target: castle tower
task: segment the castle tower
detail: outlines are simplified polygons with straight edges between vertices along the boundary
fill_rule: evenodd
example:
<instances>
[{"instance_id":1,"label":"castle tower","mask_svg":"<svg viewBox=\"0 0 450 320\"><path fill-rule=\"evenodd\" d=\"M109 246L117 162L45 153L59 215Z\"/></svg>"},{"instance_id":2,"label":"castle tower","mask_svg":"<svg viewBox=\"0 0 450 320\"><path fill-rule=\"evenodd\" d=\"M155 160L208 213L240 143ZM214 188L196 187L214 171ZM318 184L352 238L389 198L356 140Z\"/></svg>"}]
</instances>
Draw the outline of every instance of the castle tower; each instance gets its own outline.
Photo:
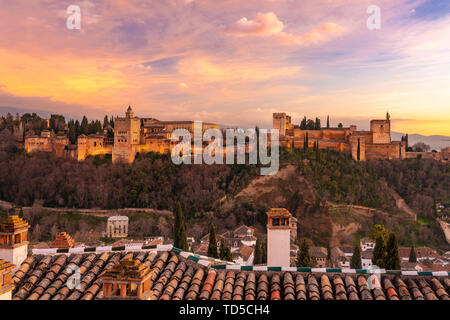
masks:
<instances>
[{"instance_id":1,"label":"castle tower","mask_svg":"<svg viewBox=\"0 0 450 320\"><path fill-rule=\"evenodd\" d=\"M267 229L267 258L268 266L286 267L290 267L290 248L291 214L287 209L281 208L271 208L267 213L268 218Z\"/></svg>"},{"instance_id":2,"label":"castle tower","mask_svg":"<svg viewBox=\"0 0 450 320\"><path fill-rule=\"evenodd\" d=\"M139 118L134 117L134 113L131 107L129 106L125 114L125 117L117 117L114 122L114 144L112 154L112 159L113 163L119 162L132 163L134 160L136 153L136 147L140 142L140 135L141 123Z\"/></svg>"},{"instance_id":3,"label":"castle tower","mask_svg":"<svg viewBox=\"0 0 450 320\"><path fill-rule=\"evenodd\" d=\"M11 300L12 298L12 292L14 288L14 285L12 281L12 272L15 266L6 260L0 259L0 301L3 300Z\"/></svg>"},{"instance_id":4,"label":"castle tower","mask_svg":"<svg viewBox=\"0 0 450 320\"><path fill-rule=\"evenodd\" d=\"M27 238L28 230L30 227L28 223L24 220L18 216L10 216L5 218L0 221L0 258L10 262L15 265L17 269L26 258L28 253L28 243Z\"/></svg>"},{"instance_id":5,"label":"castle tower","mask_svg":"<svg viewBox=\"0 0 450 320\"><path fill-rule=\"evenodd\" d=\"M110 300L147 300L151 299L153 292L150 290L151 286L151 276L153 272L149 267L137 260L131 259L126 259L114 266L102 276L103 286L103 299Z\"/></svg>"},{"instance_id":6,"label":"castle tower","mask_svg":"<svg viewBox=\"0 0 450 320\"><path fill-rule=\"evenodd\" d=\"M384 120L371 120L370 125L370 130L372 134L372 143L375 144L387 144L391 143L390 128L390 116L388 112L386 115L386 119Z\"/></svg>"}]
</instances>

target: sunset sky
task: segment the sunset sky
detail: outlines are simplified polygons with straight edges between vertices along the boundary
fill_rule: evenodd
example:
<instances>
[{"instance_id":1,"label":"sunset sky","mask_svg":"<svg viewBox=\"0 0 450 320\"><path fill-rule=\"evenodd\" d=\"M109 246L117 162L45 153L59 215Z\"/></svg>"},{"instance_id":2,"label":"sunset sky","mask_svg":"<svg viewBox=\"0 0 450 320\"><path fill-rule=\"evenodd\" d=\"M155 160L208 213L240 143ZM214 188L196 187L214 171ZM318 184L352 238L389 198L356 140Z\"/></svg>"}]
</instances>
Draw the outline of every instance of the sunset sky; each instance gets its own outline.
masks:
<instances>
[{"instance_id":1,"label":"sunset sky","mask_svg":"<svg viewBox=\"0 0 450 320\"><path fill-rule=\"evenodd\" d=\"M133 106L136 115L168 120L199 120L246 127L257 125L271 128L272 112L285 112L292 115L294 123L298 124L304 115L310 118L320 117L324 124L328 113L334 126L341 122L367 129L369 119L384 118L387 111L392 115L393 130L401 132L450 135L450 0L163 0L0 0L0 107L58 112L78 117L84 114L101 119L105 115L122 115L129 104ZM74 4L81 7L81 30L66 29L67 7ZM366 27L368 5L378 5L381 9L381 30L371 30Z\"/></svg>"}]
</instances>

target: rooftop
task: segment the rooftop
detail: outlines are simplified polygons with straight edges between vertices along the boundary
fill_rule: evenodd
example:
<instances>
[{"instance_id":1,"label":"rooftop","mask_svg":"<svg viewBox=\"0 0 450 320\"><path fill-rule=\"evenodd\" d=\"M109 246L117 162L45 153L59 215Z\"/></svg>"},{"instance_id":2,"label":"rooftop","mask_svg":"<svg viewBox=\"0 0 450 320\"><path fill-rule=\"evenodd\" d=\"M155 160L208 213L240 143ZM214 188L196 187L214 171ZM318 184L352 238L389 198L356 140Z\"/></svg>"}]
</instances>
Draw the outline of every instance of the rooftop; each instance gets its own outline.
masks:
<instances>
[{"instance_id":1,"label":"rooftop","mask_svg":"<svg viewBox=\"0 0 450 320\"><path fill-rule=\"evenodd\" d=\"M7 233L11 233L22 230L29 229L29 224L24 220L18 216L9 216L0 220L0 232Z\"/></svg>"},{"instance_id":2,"label":"rooftop","mask_svg":"<svg viewBox=\"0 0 450 320\"><path fill-rule=\"evenodd\" d=\"M369 274L364 270L259 267L227 265L211 265L206 263L200 257L175 249L163 249L159 248L150 250L117 251L117 249L101 252L72 252L49 254L36 254L27 258L13 277L16 288L13 293L13 300L90 300L103 298L101 275L123 261L134 259L152 271L151 280L152 299L165 300L268 300L428 300L449 300L450 279L448 272L421 272L413 271L403 272L397 271L380 273L381 288L371 289L368 283ZM70 289L65 283L72 273L73 266L78 266L82 278L79 288Z\"/></svg>"}]
</instances>

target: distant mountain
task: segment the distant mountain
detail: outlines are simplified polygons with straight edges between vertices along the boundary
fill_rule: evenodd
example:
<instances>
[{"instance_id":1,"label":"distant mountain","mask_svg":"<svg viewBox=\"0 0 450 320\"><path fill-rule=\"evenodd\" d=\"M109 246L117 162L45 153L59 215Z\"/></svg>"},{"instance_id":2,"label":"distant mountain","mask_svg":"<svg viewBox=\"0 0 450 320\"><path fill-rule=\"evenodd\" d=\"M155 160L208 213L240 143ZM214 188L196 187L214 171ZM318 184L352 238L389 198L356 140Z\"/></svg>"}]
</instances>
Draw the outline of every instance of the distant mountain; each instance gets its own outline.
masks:
<instances>
[{"instance_id":1,"label":"distant mountain","mask_svg":"<svg viewBox=\"0 0 450 320\"><path fill-rule=\"evenodd\" d=\"M408 137L409 142L409 146L411 146L415 144L415 143L422 142L428 145L433 149L438 150L448 147L450 147L450 137L448 136L436 135L426 136L418 134L409 134ZM400 138L405 135L404 133L392 132L391 131L391 136L392 140L398 141L402 139Z\"/></svg>"}]
</instances>

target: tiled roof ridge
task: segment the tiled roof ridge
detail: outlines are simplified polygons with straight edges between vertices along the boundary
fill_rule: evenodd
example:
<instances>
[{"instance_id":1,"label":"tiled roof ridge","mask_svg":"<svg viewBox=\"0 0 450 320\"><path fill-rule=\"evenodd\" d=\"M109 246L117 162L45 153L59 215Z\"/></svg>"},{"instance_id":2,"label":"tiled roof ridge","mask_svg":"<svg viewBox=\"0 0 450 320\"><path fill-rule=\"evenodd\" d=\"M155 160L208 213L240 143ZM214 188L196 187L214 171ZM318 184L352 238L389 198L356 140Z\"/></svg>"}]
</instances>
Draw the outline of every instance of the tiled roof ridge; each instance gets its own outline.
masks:
<instances>
[{"instance_id":1,"label":"tiled roof ridge","mask_svg":"<svg viewBox=\"0 0 450 320\"><path fill-rule=\"evenodd\" d=\"M356 269L334 268L321 268L299 267L260 266L251 266L241 265L184 251L180 249L173 247L173 245L154 245L150 246L132 245L115 247L110 246L96 247L81 247L66 249L33 249L33 254L47 254L70 253L94 253L107 252L130 251L144 251L149 250L168 251L172 251L188 259L207 267L215 269L237 270L248 271L278 271L301 272L324 273L376 274L386 274L412 276L450 276L450 272L444 271L423 271L401 270L369 269Z\"/></svg>"},{"instance_id":2,"label":"tiled roof ridge","mask_svg":"<svg viewBox=\"0 0 450 320\"><path fill-rule=\"evenodd\" d=\"M297 268L288 271L283 268L261 272L257 270L222 270L200 265L180 250L173 247L171 250L133 251L129 252L82 252L70 255L63 254L55 255L38 255L28 257L14 276L14 283L21 283L12 297L17 300L90 300L103 298L102 283L102 275L107 270L121 261L132 258L144 264L152 270L151 281L152 300L253 300L257 299L288 300L417 300L449 300L450 279L434 277L404 277L400 275L380 275L379 280L379 288L370 287L375 275L361 274L340 274L289 272ZM73 274L70 270L74 266L79 268L81 282L79 288L70 289L68 285Z\"/></svg>"}]
</instances>

